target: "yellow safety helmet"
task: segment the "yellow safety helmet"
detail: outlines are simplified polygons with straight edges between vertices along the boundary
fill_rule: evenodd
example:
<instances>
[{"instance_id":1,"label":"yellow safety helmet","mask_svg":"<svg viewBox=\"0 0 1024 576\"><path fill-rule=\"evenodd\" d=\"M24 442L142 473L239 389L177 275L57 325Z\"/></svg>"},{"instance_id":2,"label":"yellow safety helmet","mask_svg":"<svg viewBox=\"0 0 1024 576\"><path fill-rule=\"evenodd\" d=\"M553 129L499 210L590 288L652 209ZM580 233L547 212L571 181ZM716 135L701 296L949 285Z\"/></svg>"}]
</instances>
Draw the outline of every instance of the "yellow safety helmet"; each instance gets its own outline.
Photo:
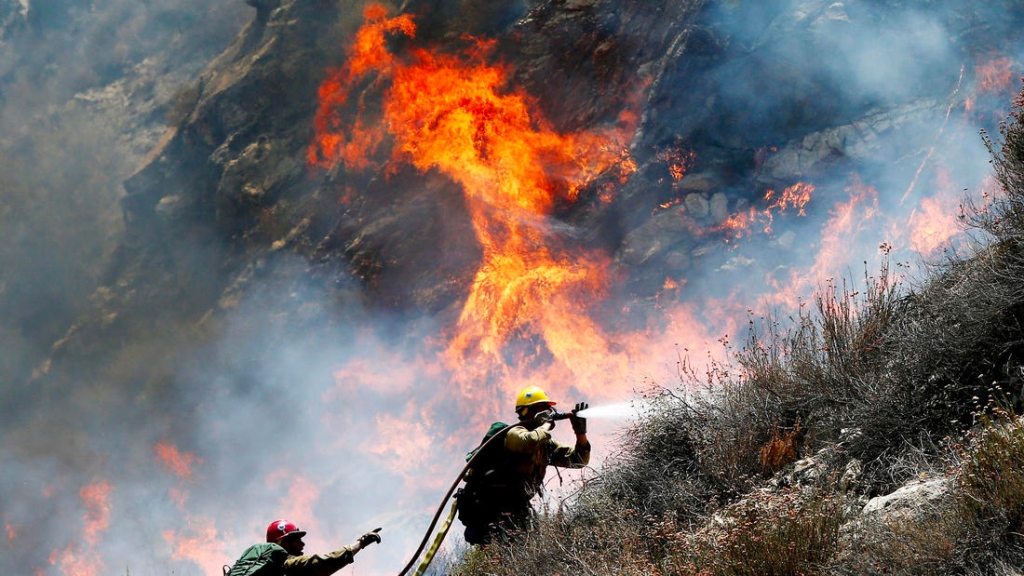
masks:
<instances>
[{"instance_id":1,"label":"yellow safety helmet","mask_svg":"<svg viewBox=\"0 0 1024 576\"><path fill-rule=\"evenodd\" d=\"M536 386L530 386L520 391L516 400L516 412L521 415L523 414L525 409L533 404L544 403L553 406L557 403L549 399L544 390Z\"/></svg>"}]
</instances>

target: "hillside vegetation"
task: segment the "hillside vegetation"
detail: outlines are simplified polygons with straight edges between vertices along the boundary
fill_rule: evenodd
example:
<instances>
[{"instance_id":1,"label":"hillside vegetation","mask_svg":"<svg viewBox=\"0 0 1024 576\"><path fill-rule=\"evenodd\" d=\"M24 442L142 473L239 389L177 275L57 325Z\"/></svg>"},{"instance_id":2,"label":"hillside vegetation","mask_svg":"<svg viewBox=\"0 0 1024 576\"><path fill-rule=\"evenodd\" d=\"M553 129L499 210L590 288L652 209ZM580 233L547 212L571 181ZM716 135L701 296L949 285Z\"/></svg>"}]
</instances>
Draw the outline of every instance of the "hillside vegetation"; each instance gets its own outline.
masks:
<instances>
[{"instance_id":1,"label":"hillside vegetation","mask_svg":"<svg viewBox=\"0 0 1024 576\"><path fill-rule=\"evenodd\" d=\"M654 392L655 408L624 435L621 460L586 483L571 503L543 513L538 530L483 549L472 549L444 570L462 576L556 574L788 575L809 574L1020 574L1024 569L1024 421L1021 417L1024 359L1024 94L1018 97L996 143L985 136L1002 195L966 207L963 219L978 241L968 253L950 256L931 278L914 288L904 288L887 265L876 275L865 275L863 289L832 285L817 296L814 309L786 323L765 317L751 323L750 335L733 366L716 366L704 375L682 368L679 385Z\"/></svg>"}]
</instances>

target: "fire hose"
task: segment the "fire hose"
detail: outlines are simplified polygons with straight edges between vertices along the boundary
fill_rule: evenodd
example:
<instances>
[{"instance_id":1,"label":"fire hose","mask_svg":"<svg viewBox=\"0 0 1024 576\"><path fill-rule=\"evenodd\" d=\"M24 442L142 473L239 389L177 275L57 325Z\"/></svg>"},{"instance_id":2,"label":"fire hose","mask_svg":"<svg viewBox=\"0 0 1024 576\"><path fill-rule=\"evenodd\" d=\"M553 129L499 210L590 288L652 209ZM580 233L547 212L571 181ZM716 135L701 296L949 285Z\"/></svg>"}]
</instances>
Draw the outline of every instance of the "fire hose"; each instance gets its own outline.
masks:
<instances>
[{"instance_id":1,"label":"fire hose","mask_svg":"<svg viewBox=\"0 0 1024 576\"><path fill-rule=\"evenodd\" d=\"M478 456L482 454L487 446L498 438L504 438L504 433L510 429L521 424L510 424L501 429L481 444L475 453L466 463L445 495L432 520L419 546L408 563L397 576L404 576L416 562L426 545L448 501ZM438 551L450 528L457 511L459 500L455 499L446 518L433 543L414 573L414 576L422 576ZM569 419L572 413L555 413L550 417L551 421Z\"/></svg>"}]
</instances>

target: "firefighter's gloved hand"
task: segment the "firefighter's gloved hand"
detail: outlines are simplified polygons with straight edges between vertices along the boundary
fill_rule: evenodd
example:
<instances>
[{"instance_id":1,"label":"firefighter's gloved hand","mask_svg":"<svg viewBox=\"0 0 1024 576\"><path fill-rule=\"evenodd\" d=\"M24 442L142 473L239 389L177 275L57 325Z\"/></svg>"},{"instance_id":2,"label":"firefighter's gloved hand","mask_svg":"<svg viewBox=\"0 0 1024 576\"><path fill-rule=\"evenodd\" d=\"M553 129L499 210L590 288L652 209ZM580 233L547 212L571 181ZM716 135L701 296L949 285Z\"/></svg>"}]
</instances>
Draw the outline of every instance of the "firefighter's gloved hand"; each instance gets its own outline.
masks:
<instances>
[{"instance_id":1,"label":"firefighter's gloved hand","mask_svg":"<svg viewBox=\"0 0 1024 576\"><path fill-rule=\"evenodd\" d=\"M547 423L550 423L552 430L555 425L555 421L553 420L554 412L551 410L544 410L536 413L534 417L534 421L537 426L540 426Z\"/></svg>"},{"instance_id":2,"label":"firefighter's gloved hand","mask_svg":"<svg viewBox=\"0 0 1024 576\"><path fill-rule=\"evenodd\" d=\"M578 402L570 414L570 421L574 433L578 435L582 434L586 434L587 428L586 419L578 416L577 413L589 409L589 404L585 402Z\"/></svg>"},{"instance_id":3,"label":"firefighter's gloved hand","mask_svg":"<svg viewBox=\"0 0 1024 576\"><path fill-rule=\"evenodd\" d=\"M359 543L361 548L364 548L370 544L375 543L379 543L382 541L380 536L378 533L382 528L376 528L376 529L363 535L358 538Z\"/></svg>"}]
</instances>

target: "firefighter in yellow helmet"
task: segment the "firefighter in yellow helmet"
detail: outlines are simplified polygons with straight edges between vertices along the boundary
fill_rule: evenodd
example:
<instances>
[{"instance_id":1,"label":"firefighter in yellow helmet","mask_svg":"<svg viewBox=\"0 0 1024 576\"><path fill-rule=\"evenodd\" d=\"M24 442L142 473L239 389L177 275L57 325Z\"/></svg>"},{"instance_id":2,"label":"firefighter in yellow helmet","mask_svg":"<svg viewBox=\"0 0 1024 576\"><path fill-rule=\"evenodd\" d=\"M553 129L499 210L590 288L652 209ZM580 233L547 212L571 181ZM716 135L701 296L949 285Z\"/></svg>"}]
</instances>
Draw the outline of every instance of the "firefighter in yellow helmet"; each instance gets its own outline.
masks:
<instances>
[{"instance_id":1,"label":"firefighter in yellow helmet","mask_svg":"<svg viewBox=\"0 0 1024 576\"><path fill-rule=\"evenodd\" d=\"M503 434L505 438L492 441L478 457L475 450L466 457L475 457L466 479L466 484L459 495L459 517L465 526L465 540L472 545L489 543L495 535L515 530L529 529L532 523L533 510L530 501L541 491L548 466L571 468L582 468L589 463L591 447L586 435L586 419L576 415L589 407L585 402L578 403L568 416L576 439L573 447L554 440L551 433L555 426L555 403L540 387L532 386L524 389L517 395L515 408L519 419L518 423L510 427L501 422L494 423L483 441L487 440L495 433Z\"/></svg>"}]
</instances>

